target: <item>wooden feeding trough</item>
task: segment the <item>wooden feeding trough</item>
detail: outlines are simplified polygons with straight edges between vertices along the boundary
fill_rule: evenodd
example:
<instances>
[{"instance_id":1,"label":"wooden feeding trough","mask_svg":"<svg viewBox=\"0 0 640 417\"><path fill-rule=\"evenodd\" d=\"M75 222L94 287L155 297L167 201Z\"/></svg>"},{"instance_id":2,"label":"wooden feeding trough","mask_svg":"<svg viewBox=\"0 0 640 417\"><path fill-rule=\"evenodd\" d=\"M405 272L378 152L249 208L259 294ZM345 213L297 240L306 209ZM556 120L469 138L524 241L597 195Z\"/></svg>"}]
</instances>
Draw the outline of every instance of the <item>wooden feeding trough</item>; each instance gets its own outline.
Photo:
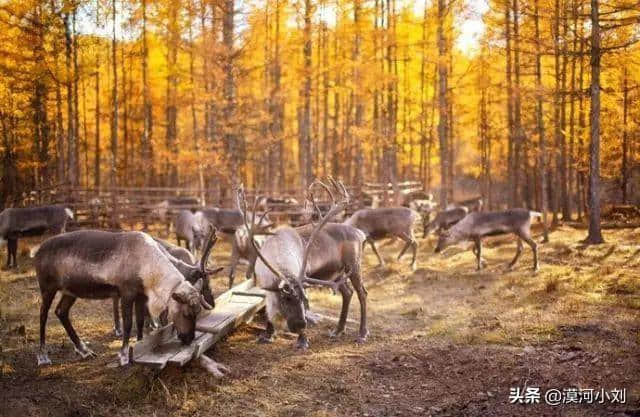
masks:
<instances>
[{"instance_id":1,"label":"wooden feeding trough","mask_svg":"<svg viewBox=\"0 0 640 417\"><path fill-rule=\"evenodd\" d=\"M132 347L131 357L134 363L152 367L156 369L162 369L169 364L182 366L193 359L198 358L212 346L237 327L251 320L255 314L264 308L266 292L254 285L254 279L247 280L225 292L215 299L215 308L207 315L199 319L196 325L196 335L194 341L188 346L182 345L175 335L171 324L154 331Z\"/></svg>"}]
</instances>

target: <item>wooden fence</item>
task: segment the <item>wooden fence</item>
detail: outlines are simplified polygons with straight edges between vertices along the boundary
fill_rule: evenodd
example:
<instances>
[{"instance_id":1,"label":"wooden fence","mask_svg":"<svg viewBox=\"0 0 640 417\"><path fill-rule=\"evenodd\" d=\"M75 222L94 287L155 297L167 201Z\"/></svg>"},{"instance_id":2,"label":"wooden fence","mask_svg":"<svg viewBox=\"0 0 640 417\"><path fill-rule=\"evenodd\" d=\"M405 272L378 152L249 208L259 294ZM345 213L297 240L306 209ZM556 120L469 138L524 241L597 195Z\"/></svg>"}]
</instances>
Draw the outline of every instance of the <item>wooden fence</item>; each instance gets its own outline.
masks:
<instances>
[{"instance_id":1,"label":"wooden fence","mask_svg":"<svg viewBox=\"0 0 640 417\"><path fill-rule=\"evenodd\" d=\"M79 187L62 186L31 191L13 199L10 206L23 207L56 204L64 205L74 211L75 221L72 227L107 227L118 228L128 224L130 228L148 228L152 225L161 225L167 228L177 212L184 209L196 209L204 207L236 207L231 194L221 195L210 189L205 189L178 187L120 187L96 189ZM299 224L307 212L303 202L304 194L300 188L271 196L281 199L290 198L296 199L297 203L269 203L270 217L280 223ZM371 204L372 197L377 196L382 202L386 193L389 206L394 204L394 187L390 184L364 183L362 189L362 193L357 193L353 186L346 187L354 197L347 210L349 214L357 209ZM405 196L422 190L422 184L414 180L397 183L397 189ZM251 202L254 197L267 195L260 190L246 190L247 197Z\"/></svg>"}]
</instances>

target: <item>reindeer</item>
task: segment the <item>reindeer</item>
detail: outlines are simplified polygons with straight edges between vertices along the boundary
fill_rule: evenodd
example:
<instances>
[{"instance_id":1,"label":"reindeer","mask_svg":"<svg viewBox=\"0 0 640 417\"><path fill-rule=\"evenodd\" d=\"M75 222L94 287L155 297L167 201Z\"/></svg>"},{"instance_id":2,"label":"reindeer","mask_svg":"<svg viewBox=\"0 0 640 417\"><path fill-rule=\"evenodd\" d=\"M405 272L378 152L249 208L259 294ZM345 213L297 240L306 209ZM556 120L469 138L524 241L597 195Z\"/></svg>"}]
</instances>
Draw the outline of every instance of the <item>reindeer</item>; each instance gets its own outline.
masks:
<instances>
[{"instance_id":1,"label":"reindeer","mask_svg":"<svg viewBox=\"0 0 640 417\"><path fill-rule=\"evenodd\" d=\"M252 244L249 240L249 232L244 225L235 231L232 241L232 248L229 272L229 288L233 287L236 267L242 258L248 262L248 267L246 273L246 279L250 279L254 274L255 263L257 258L257 255ZM257 226L261 229L257 232L254 232L254 239L258 247L260 247L264 241L264 236L256 236L259 234L273 234L265 230L272 225L265 227Z\"/></svg>"},{"instance_id":2,"label":"reindeer","mask_svg":"<svg viewBox=\"0 0 640 417\"><path fill-rule=\"evenodd\" d=\"M55 234L65 233L67 222L74 218L73 212L68 208L60 206L41 206L43 207L19 208L8 208L0 212L0 246L6 242L8 247L7 256L7 268L11 268L12 264L11 259L13 259L13 267L17 267L18 238L29 236L40 236L47 232L51 232Z\"/></svg>"},{"instance_id":3,"label":"reindeer","mask_svg":"<svg viewBox=\"0 0 640 417\"><path fill-rule=\"evenodd\" d=\"M189 210L181 210L177 215L175 223L176 239L179 247L181 244L181 240L185 240L187 249L194 253L201 250L203 246L209 224L203 213L198 211L194 213Z\"/></svg>"},{"instance_id":4,"label":"reindeer","mask_svg":"<svg viewBox=\"0 0 640 417\"><path fill-rule=\"evenodd\" d=\"M438 212L433 221L423 223L423 238L426 238L430 233L448 229L464 218L469 212L468 208L463 206L451 208Z\"/></svg>"},{"instance_id":5,"label":"reindeer","mask_svg":"<svg viewBox=\"0 0 640 417\"><path fill-rule=\"evenodd\" d=\"M473 198L455 202L447 206L447 209L458 207L466 207L469 212L482 211L484 204L482 197L478 196Z\"/></svg>"},{"instance_id":6,"label":"reindeer","mask_svg":"<svg viewBox=\"0 0 640 417\"><path fill-rule=\"evenodd\" d=\"M201 291L205 301L210 305L214 305L215 301L210 287L209 278L222 270L224 268L217 268L213 270L207 268L206 263L213 246L208 247L209 254L204 252L199 264L197 264L194 256L187 250L156 238L153 238L165 255L189 283L194 284L202 279L202 286ZM114 333L116 337L121 337L122 331L119 310L120 297L116 295L112 297L113 303ZM156 321L150 316L149 311L145 309L144 317L148 319L147 324L152 329L158 326ZM137 326L138 337L142 339L142 329ZM161 315L160 323L166 324L166 318ZM142 322L145 319L137 319Z\"/></svg>"},{"instance_id":7,"label":"reindeer","mask_svg":"<svg viewBox=\"0 0 640 417\"><path fill-rule=\"evenodd\" d=\"M279 229L271 236L266 239L262 247L258 248L253 239L254 225L250 226L245 214L245 223L258 258L255 269L257 285L267 291L267 329L258 339L259 343L270 343L275 332L274 322L279 316L283 317L290 331L298 334L297 348L305 349L309 346L306 334L308 303L304 289L305 285L326 286L341 292L343 300L341 312L337 327L332 335L337 336L344 332L352 291L346 282L347 278L351 280L360 301L361 317L358 341L363 343L369 334L366 322L366 294L361 277L361 252L365 237L359 230L344 224L328 223L331 218L344 209L348 201L348 194L342 184L330 178L333 189L338 192L341 201L336 201L335 196L329 187L318 181L311 185L319 184L328 191L334 204L331 210L316 224L309 224L295 229L287 227ZM241 188L238 192L239 205L246 214L246 202ZM310 191L308 198L313 199Z\"/></svg>"},{"instance_id":8,"label":"reindeer","mask_svg":"<svg viewBox=\"0 0 640 417\"><path fill-rule=\"evenodd\" d=\"M210 224L223 233L233 234L238 229L244 226L244 221L243 214L240 210L234 209L208 208L201 211ZM266 228L270 227L274 224L269 220L268 215L265 214L264 216L260 217L261 221L260 226ZM250 217L257 216L256 206Z\"/></svg>"},{"instance_id":9,"label":"reindeer","mask_svg":"<svg viewBox=\"0 0 640 417\"><path fill-rule=\"evenodd\" d=\"M367 241L370 245L378 259L380 267L385 265L385 264L376 247L374 241L389 237L396 237L402 239L405 243L405 245L397 257L399 261L410 246L412 248L413 256L410 266L415 270L415 265L417 253L417 244L413 232L413 226L418 217L418 213L411 209L404 207L396 207L392 208L362 209L357 211L342 223L355 227L364 232Z\"/></svg>"},{"instance_id":10,"label":"reindeer","mask_svg":"<svg viewBox=\"0 0 640 417\"><path fill-rule=\"evenodd\" d=\"M154 237L152 238L175 258L180 260L185 263L192 265L196 263L196 259L194 255L187 249L173 244L164 240Z\"/></svg>"},{"instance_id":11,"label":"reindeer","mask_svg":"<svg viewBox=\"0 0 640 417\"><path fill-rule=\"evenodd\" d=\"M510 263L509 268L513 267L521 255L523 239L533 250L533 271L539 270L537 244L531 237L530 226L532 217L542 217L541 213L520 208L496 212L472 212L448 230L441 232L434 252L438 253L448 246L464 240L470 240L474 242L474 251L477 261L477 270L482 270L482 250L481 239L486 236L491 236L512 233L518 237L516 255Z\"/></svg>"},{"instance_id":12,"label":"reindeer","mask_svg":"<svg viewBox=\"0 0 640 417\"><path fill-rule=\"evenodd\" d=\"M46 324L49 310L56 293L60 291L62 296L55 310L74 346L77 354L84 358L96 356L79 338L69 319L69 311L78 298L101 299L120 297L123 315L122 347L118 354L121 366L129 363L129 338L131 333L133 308L135 303L138 338L142 338L145 303L153 319L166 310L168 317L173 323L181 343L189 345L195 337L196 320L203 308L209 310L213 308L201 294L204 283L201 278L192 286L172 263L158 244L147 234L140 232L117 233L93 230L83 230L53 237L45 241L35 255L35 267L41 293L40 328L40 348L37 355L38 365L50 364L45 341ZM206 246L205 255L209 254L216 240L213 228ZM204 257L201 266L207 263Z\"/></svg>"}]
</instances>

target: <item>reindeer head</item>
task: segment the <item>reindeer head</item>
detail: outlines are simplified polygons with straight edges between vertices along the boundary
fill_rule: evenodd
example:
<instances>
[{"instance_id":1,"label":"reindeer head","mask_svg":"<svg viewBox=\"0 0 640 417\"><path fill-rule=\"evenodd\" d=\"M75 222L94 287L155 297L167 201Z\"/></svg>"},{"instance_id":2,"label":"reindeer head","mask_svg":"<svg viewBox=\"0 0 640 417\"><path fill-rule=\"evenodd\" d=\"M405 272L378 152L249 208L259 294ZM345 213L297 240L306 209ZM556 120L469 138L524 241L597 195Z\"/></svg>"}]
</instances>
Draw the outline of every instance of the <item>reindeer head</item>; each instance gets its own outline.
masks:
<instances>
[{"instance_id":1,"label":"reindeer head","mask_svg":"<svg viewBox=\"0 0 640 417\"><path fill-rule=\"evenodd\" d=\"M435 249L435 253L439 253L447 247L455 243L456 243L456 239L452 234L450 230L442 230L439 234L438 241Z\"/></svg>"},{"instance_id":2,"label":"reindeer head","mask_svg":"<svg viewBox=\"0 0 640 417\"><path fill-rule=\"evenodd\" d=\"M179 338L183 344L188 345L194 340L196 323L197 318L203 309L209 310L214 308L206 302L202 293L203 281L199 280L193 285L184 280L174 291L168 307L169 320L173 322Z\"/></svg>"},{"instance_id":3,"label":"reindeer head","mask_svg":"<svg viewBox=\"0 0 640 417\"><path fill-rule=\"evenodd\" d=\"M304 246L301 265L297 276L287 276L276 268L263 255L255 241L256 222L254 217L250 226L248 220L246 199L242 186L238 191L238 206L242 212L246 228L249 234L249 239L257 255L264 264L276 277L276 285L264 289L277 295L280 310L286 321L290 331L298 332L306 328L306 316L305 311L309 308L308 301L304 289L304 284L328 286L335 290L341 284L331 281L319 281L306 276L308 258L311 246L317 234L330 219L343 210L348 202L348 194L343 184L330 178L329 180L330 186L318 181L313 182L307 191L307 198L310 207L314 207L318 214L319 221L315 226L308 240ZM326 190L331 198L332 206L326 215L322 216L313 196L312 190L317 184ZM262 223L262 218L257 222L258 226ZM254 203L254 213L258 199ZM339 197L339 201L336 201L336 193ZM263 216L267 215L266 211Z\"/></svg>"},{"instance_id":4,"label":"reindeer head","mask_svg":"<svg viewBox=\"0 0 640 417\"><path fill-rule=\"evenodd\" d=\"M210 276L214 275L222 270L222 267L211 269L207 268L207 262L210 254L217 240L216 229L213 225L208 225L209 233L200 261L199 267L195 267L190 270L187 280L191 283L202 282L202 287L201 292L204 297L204 300L211 306L215 307L215 302L212 291L210 287L209 280Z\"/></svg>"}]
</instances>

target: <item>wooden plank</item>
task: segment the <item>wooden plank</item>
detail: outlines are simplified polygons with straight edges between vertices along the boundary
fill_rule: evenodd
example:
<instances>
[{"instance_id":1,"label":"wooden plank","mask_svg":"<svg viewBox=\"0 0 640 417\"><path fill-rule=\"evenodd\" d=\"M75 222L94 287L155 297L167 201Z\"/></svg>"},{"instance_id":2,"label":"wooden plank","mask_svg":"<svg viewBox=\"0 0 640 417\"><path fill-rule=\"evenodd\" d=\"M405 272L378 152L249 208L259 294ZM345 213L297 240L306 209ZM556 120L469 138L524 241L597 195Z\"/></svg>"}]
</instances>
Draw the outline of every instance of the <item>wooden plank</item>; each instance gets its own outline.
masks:
<instances>
[{"instance_id":1,"label":"wooden plank","mask_svg":"<svg viewBox=\"0 0 640 417\"><path fill-rule=\"evenodd\" d=\"M182 366L192 359L196 359L205 352L212 346L240 324L250 320L264 305L264 300L262 302L245 307L234 314L230 314L228 319L219 324L213 333L205 333L204 335L189 346L183 349L171 358L168 362L180 366Z\"/></svg>"},{"instance_id":2,"label":"wooden plank","mask_svg":"<svg viewBox=\"0 0 640 417\"><path fill-rule=\"evenodd\" d=\"M172 323L165 326L146 335L142 340L135 343L131 350L131 357L134 358L145 354L152 351L157 346L169 342L174 336Z\"/></svg>"},{"instance_id":3,"label":"wooden plank","mask_svg":"<svg viewBox=\"0 0 640 417\"><path fill-rule=\"evenodd\" d=\"M136 363L158 369L162 369L169 363L182 366L191 360L198 357L239 325L251 319L265 304L265 291L254 286L254 280L246 280L222 294L216 298L216 308L209 314L199 319L196 325L196 336L193 342L188 346L184 346L175 336L171 324L149 334L141 341L133 346L131 352L131 358Z\"/></svg>"}]
</instances>

